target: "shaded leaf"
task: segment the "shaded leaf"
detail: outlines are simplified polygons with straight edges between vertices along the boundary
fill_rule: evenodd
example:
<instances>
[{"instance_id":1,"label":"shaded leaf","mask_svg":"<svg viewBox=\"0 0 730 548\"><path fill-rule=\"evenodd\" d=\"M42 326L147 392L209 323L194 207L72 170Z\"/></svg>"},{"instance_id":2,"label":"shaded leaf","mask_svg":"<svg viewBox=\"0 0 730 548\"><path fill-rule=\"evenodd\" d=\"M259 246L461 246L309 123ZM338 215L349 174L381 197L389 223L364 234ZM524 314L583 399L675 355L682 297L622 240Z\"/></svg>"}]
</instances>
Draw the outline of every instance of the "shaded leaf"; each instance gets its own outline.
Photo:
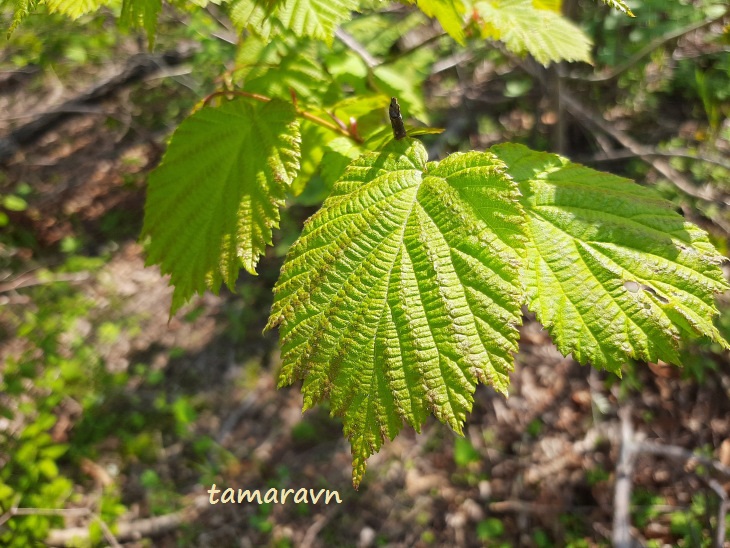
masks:
<instances>
[{"instance_id":1,"label":"shaded leaf","mask_svg":"<svg viewBox=\"0 0 730 548\"><path fill-rule=\"evenodd\" d=\"M239 98L215 107L204 107L182 122L173 135L162 163L149 177L143 236L149 235L148 264L159 263L162 273L171 274L171 285L175 286L171 314L196 292L201 293L207 288L217 293L222 281L233 289L241 267L253 274L260 256L271 241L271 229L279 224L279 208L283 203L285 192L299 170L299 128L292 105L276 100L263 104L253 104L249 99Z\"/></svg>"}]
</instances>

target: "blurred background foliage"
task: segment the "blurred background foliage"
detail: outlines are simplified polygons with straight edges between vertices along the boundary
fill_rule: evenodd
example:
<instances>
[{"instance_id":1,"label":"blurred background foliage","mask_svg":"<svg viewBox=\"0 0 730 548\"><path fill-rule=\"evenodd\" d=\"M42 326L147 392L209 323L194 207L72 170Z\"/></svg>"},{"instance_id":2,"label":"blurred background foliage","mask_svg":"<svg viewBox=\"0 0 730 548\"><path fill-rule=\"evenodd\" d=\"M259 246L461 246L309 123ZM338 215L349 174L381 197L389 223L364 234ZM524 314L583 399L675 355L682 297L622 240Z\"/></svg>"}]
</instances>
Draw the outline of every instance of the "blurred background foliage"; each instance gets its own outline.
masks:
<instances>
[{"instance_id":1,"label":"blurred background foliage","mask_svg":"<svg viewBox=\"0 0 730 548\"><path fill-rule=\"evenodd\" d=\"M571 485L590 494L578 499L594 513L578 516L566 509L555 521L532 516L529 528L519 519L474 510L460 526L444 519L466 500L499 500L497 462L516 451L503 433L509 427L523 447L536 447L558 429L554 420L536 414L524 423L486 425L486 403L477 401L472 422L480 434L461 439L435 427L419 438L419 451L379 459L364 494L350 491L348 457L337 423L321 408L301 416L297 391L276 394L272 381L278 362L275 338L261 335L282 256L350 158L350 150L335 141L312 154L325 160L305 169L259 277L241 276L237 293L200 297L167 322L170 292L155 270L143 268L143 251L135 241L141 227L145 174L159 161L166 137L199 100L229 79L245 79L252 90L279 69L291 77L281 92L318 93L323 98L397 96L412 124L444 127L445 133L424 137L433 159L458 150L481 149L505 140L517 141L656 186L683 214L707 230L722 253L728 254L730 150L730 36L726 2L703 0L630 2L635 20L590 0L563 1L563 10L593 41L593 63L557 64L544 68L467 29L467 46L457 45L437 24L409 6L373 3L341 28L379 63L373 68L348 43L265 42L236 30L222 6L179 2L162 8L152 54L144 30L121 30L116 22L120 7L107 7L74 21L39 10L31 13L0 48L0 136L5 136L124 68L131 60L161 52L188 51L183 62L152 73L75 112L67 120L3 161L0 187L0 545L30 547L73 525L88 532L76 541L79 545L111 545L118 524L197 508L195 500L213 482L254 488L311 486L339 489L352 516L313 533L323 545L456 544L495 546L605 546L611 511L598 493L609 489L614 464L598 450ZM589 385L590 397L581 420L588 426L608 420L620 399L632 400L649 426L663 413L676 419L677 439L715 455L729 434L724 404L716 404L707 423L684 428L696 404L672 395L728 393L729 358L713 345L685 347L683 370L628 363L622 382L572 365L567 374L581 381L567 400ZM224 527L220 517L198 512L153 540L128 540L131 545L235 545L292 545L304 542L319 509L300 505L285 509L252 505ZM648 481L634 493L633 523L648 545L712 546L714 498L688 479L659 487ZM431 462L447 479L451 492L437 482L421 493L438 501L422 508L411 498L407 471L425 466ZM593 115L642 145L635 151L560 104L563 91L578 97ZM388 506L413 507L406 530L393 524L376 531L372 516L392 517ZM665 161L687 183L681 188L656 169L655 160ZM725 298L718 323L725 337L730 339L730 312ZM387 123L384 115L361 121L363 129L375 133ZM10 24L15 2L0 0L0 21ZM326 74L327 85L313 91L308 81L313 71ZM404 456L395 481L386 460ZM523 345L550 345L544 336L527 337ZM523 359L526 366L544 360L537 351ZM22 516L18 508L47 509Z\"/></svg>"}]
</instances>

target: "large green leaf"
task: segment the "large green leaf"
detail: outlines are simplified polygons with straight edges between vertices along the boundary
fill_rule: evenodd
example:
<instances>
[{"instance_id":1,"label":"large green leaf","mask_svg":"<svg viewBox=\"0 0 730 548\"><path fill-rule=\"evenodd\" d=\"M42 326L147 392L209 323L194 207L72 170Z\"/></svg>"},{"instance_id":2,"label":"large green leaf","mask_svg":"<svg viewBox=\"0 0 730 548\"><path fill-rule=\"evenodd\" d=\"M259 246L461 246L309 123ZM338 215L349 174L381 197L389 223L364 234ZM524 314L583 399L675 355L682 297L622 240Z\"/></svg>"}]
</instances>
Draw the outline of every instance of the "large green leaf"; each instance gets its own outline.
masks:
<instances>
[{"instance_id":1,"label":"large green leaf","mask_svg":"<svg viewBox=\"0 0 730 548\"><path fill-rule=\"evenodd\" d=\"M483 37L503 41L509 50L519 54L530 53L536 60L545 65L552 61L580 61L591 62L591 41L583 31L564 17L550 9L538 9L531 0L481 0L474 3L474 7L481 20Z\"/></svg>"},{"instance_id":2,"label":"large green leaf","mask_svg":"<svg viewBox=\"0 0 730 548\"><path fill-rule=\"evenodd\" d=\"M706 336L727 346L711 321L716 313L714 294L728 289L719 265L723 261L702 230L687 222L651 190L619 177L574 164L553 154L534 152L521 145L505 144L489 149L509 166L507 171L520 185L527 222L529 240L523 276L529 307L549 331L562 354L572 353L576 360L619 373L621 365L631 358L679 363L678 344L681 337Z\"/></svg>"},{"instance_id":3,"label":"large green leaf","mask_svg":"<svg viewBox=\"0 0 730 548\"><path fill-rule=\"evenodd\" d=\"M354 486L360 484L368 456L379 450L385 436L392 439L405 422L418 430L430 411L458 433L471 406L476 383L482 381L505 393L516 350L522 295L518 279L524 236L521 231L523 217L516 184L505 175L505 166L491 153L453 154L440 163L426 163L427 153L419 140L392 141L381 153L366 153L350 165L319 212L306 223L303 233L290 250L275 289L275 299L268 327L280 326L283 362L280 386L303 379L305 409L328 397L333 412L343 417L344 431L352 445Z\"/></svg>"},{"instance_id":4,"label":"large green leaf","mask_svg":"<svg viewBox=\"0 0 730 548\"><path fill-rule=\"evenodd\" d=\"M216 107L204 107L182 122L175 132L161 164L149 177L143 236L149 235L148 263L159 263L162 272L171 274L171 285L175 286L171 314L196 292L201 293L208 287L216 293L223 281L233 289L241 267L252 273L271 238L272 227L277 227L285 192L299 170L299 128L292 105L276 100L262 105L240 97Z\"/></svg>"}]
</instances>

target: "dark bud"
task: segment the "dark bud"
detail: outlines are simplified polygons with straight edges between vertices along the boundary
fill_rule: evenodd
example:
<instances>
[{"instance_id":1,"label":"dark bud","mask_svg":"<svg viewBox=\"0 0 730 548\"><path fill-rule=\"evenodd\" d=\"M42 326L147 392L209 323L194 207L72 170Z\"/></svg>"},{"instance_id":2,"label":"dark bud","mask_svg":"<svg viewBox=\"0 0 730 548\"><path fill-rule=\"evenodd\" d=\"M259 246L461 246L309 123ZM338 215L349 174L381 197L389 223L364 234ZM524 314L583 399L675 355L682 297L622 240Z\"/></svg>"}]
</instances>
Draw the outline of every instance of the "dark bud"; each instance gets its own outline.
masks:
<instances>
[{"instance_id":1,"label":"dark bud","mask_svg":"<svg viewBox=\"0 0 730 548\"><path fill-rule=\"evenodd\" d=\"M407 136L399 105L396 98L392 97L389 109L389 114L395 139L398 140L405 138Z\"/></svg>"}]
</instances>

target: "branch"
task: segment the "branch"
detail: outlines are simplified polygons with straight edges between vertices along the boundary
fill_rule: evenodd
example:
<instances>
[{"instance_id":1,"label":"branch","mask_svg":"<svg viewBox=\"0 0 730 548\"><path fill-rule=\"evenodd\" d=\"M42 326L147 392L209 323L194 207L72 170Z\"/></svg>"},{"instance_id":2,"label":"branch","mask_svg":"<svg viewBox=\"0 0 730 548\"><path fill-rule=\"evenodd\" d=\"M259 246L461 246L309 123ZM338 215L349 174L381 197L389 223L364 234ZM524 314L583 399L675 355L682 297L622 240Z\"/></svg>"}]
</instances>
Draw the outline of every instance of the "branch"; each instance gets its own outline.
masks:
<instances>
[{"instance_id":1,"label":"branch","mask_svg":"<svg viewBox=\"0 0 730 548\"><path fill-rule=\"evenodd\" d=\"M664 151L654 148L643 146L640 155L628 149L620 150L607 150L602 153L593 155L583 161L598 162L611 161L632 158L657 157L680 158L684 158L716 165L730 171L730 162L722 158L693 153L689 150L685 149L675 149Z\"/></svg>"},{"instance_id":2,"label":"branch","mask_svg":"<svg viewBox=\"0 0 730 548\"><path fill-rule=\"evenodd\" d=\"M586 77L568 75L567 78L577 80L582 80L592 82L599 82L611 80L627 70L639 62L639 61L667 43L718 21L725 17L728 12L724 12L721 16L694 23L682 28L671 31L659 37L652 41L627 60L614 68L607 73L602 75L593 75Z\"/></svg>"},{"instance_id":3,"label":"branch","mask_svg":"<svg viewBox=\"0 0 730 548\"><path fill-rule=\"evenodd\" d=\"M371 55L364 46L357 41L354 37L339 27L335 31L335 36L346 46L360 57L370 70L383 63L382 61Z\"/></svg>"},{"instance_id":4,"label":"branch","mask_svg":"<svg viewBox=\"0 0 730 548\"><path fill-rule=\"evenodd\" d=\"M47 279L39 279L33 275L29 276L20 276L13 280L0 285L0 293L8 292L27 287L62 282L79 282L88 280L91 275L87 272L76 272L78 273L59 274L52 276Z\"/></svg>"},{"instance_id":5,"label":"branch","mask_svg":"<svg viewBox=\"0 0 730 548\"><path fill-rule=\"evenodd\" d=\"M641 144L625 133L615 127L598 114L593 112L581 103L568 91L563 90L560 97L566 108L572 115L587 127L600 130L613 138L632 153L646 162L684 193L692 197L706 202L730 205L730 201L727 197L712 186L708 184L703 187L698 187L683 175L673 168L665 158L658 158L652 154L647 155L645 146ZM719 227L728 234L730 234L730 223L719 217L710 219Z\"/></svg>"},{"instance_id":6,"label":"branch","mask_svg":"<svg viewBox=\"0 0 730 548\"><path fill-rule=\"evenodd\" d=\"M615 548L630 548L632 545L630 529L630 509L632 489L632 478L635 459L635 451L633 427L631 423L631 407L624 407L619 410L619 415L621 422L621 446L619 460L616 467L616 476L614 496L614 507L612 543Z\"/></svg>"},{"instance_id":7,"label":"branch","mask_svg":"<svg viewBox=\"0 0 730 548\"><path fill-rule=\"evenodd\" d=\"M115 546L119 546L118 542L125 542L147 537L157 536L172 531L196 518L202 508L208 504L208 496L201 495L195 498L189 507L174 513L150 518L117 523L117 535L112 535L112 539L118 544L112 544L107 538L107 542ZM45 543L54 546L67 546L78 540L86 540L90 537L88 527L75 527L64 529L51 529Z\"/></svg>"},{"instance_id":8,"label":"branch","mask_svg":"<svg viewBox=\"0 0 730 548\"><path fill-rule=\"evenodd\" d=\"M358 144L363 144L363 139L356 132L339 126L307 111L300 109L296 103L292 103L296 113L301 118L306 119L323 127L346 137ZM224 96L237 96L244 97L261 102L270 102L272 98L264 95L238 90L220 90L212 93L204 98L202 102L203 106L208 105L214 98Z\"/></svg>"},{"instance_id":9,"label":"branch","mask_svg":"<svg viewBox=\"0 0 730 548\"><path fill-rule=\"evenodd\" d=\"M713 548L722 548L727 545L725 544L726 536L726 516L730 507L730 501L724 488L716 479L711 479L708 481L708 485L716 494L720 501L717 513L717 521L718 521L716 533L713 544Z\"/></svg>"},{"instance_id":10,"label":"branch","mask_svg":"<svg viewBox=\"0 0 730 548\"><path fill-rule=\"evenodd\" d=\"M637 452L650 454L687 462L690 463L698 463L709 468L715 472L730 479L730 467L724 465L718 461L695 453L677 446L669 446L649 441L643 441L635 444L635 448Z\"/></svg>"}]
</instances>

